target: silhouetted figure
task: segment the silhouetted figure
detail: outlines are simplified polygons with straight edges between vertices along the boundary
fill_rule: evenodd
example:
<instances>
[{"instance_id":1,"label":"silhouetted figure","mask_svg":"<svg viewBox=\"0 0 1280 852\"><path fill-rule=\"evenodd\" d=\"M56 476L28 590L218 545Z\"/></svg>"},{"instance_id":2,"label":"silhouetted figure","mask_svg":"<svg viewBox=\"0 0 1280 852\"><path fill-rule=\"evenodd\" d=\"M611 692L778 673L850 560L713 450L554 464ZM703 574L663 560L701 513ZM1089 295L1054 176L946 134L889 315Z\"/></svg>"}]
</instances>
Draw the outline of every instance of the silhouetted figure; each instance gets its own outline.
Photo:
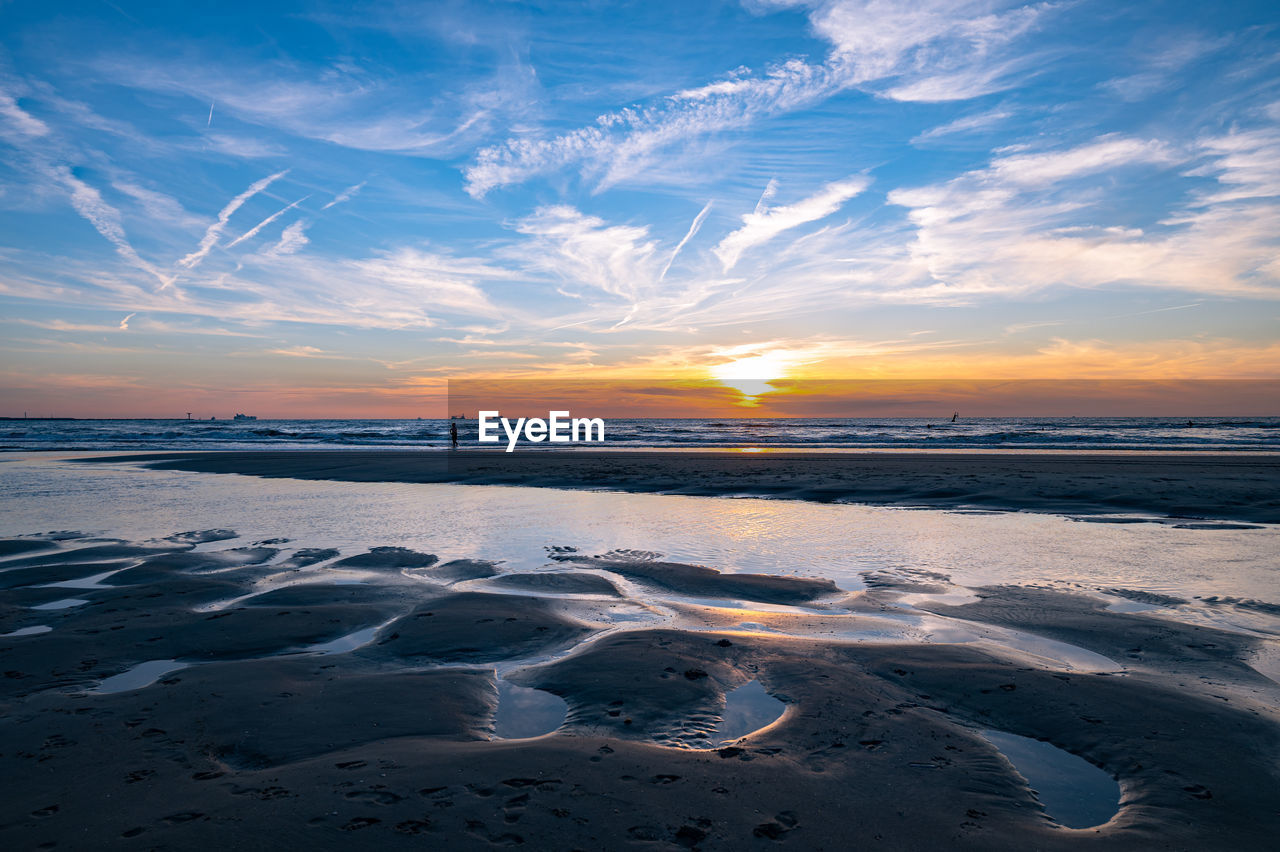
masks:
<instances>
[{"instance_id":1,"label":"silhouetted figure","mask_svg":"<svg viewBox=\"0 0 1280 852\"><path fill-rule=\"evenodd\" d=\"M450 427L450 434L452 446L455 450L458 446L458 431L456 423L451 422Z\"/></svg>"},{"instance_id":2,"label":"silhouetted figure","mask_svg":"<svg viewBox=\"0 0 1280 852\"><path fill-rule=\"evenodd\" d=\"M958 412L954 412L952 417L951 420L952 423L956 422L958 418Z\"/></svg>"}]
</instances>

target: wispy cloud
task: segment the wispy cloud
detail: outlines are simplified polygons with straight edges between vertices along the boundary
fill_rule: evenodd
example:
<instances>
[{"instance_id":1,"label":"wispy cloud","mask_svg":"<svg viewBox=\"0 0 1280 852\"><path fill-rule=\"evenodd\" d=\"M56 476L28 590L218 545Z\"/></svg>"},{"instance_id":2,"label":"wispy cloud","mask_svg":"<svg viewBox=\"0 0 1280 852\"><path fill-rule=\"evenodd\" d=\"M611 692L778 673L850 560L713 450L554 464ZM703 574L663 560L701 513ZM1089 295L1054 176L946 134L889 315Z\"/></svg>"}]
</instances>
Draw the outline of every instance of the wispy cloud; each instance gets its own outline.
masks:
<instances>
[{"instance_id":1,"label":"wispy cloud","mask_svg":"<svg viewBox=\"0 0 1280 852\"><path fill-rule=\"evenodd\" d=\"M516 225L516 231L533 239L519 248L518 255L527 267L548 273L572 287L587 287L630 301L637 299L658 277L657 242L651 238L647 226L610 225L598 217L586 215L572 207L560 205L541 208Z\"/></svg>"},{"instance_id":2,"label":"wispy cloud","mask_svg":"<svg viewBox=\"0 0 1280 852\"><path fill-rule=\"evenodd\" d=\"M50 131L47 124L22 109L11 95L0 89L0 116L3 116L9 126L21 137L39 137L47 135Z\"/></svg>"},{"instance_id":3,"label":"wispy cloud","mask_svg":"<svg viewBox=\"0 0 1280 852\"><path fill-rule=\"evenodd\" d=\"M631 177L649 167L660 152L680 142L753 124L758 120L809 106L853 87L863 88L896 100L944 101L972 98L1008 87L1029 62L1026 56L1006 58L1001 51L1031 28L1051 5L1012 7L1005 3L979 2L904 4L862 0L777 1L757 4L762 7L799 5L810 9L812 29L833 46L825 62L815 65L796 58L781 60L758 75L742 68L706 85L683 90L645 106L633 106L600 115L594 124L551 137L522 136L480 150L465 172L467 192L479 198L494 189L577 165L584 179L594 182L597 192Z\"/></svg>"},{"instance_id":4,"label":"wispy cloud","mask_svg":"<svg viewBox=\"0 0 1280 852\"><path fill-rule=\"evenodd\" d=\"M286 175L289 170L283 170L253 183L249 188L232 199L219 213L215 221L207 229L196 250L181 259L179 265L188 269L194 268L207 256L219 239L230 218L246 201L265 189L272 183Z\"/></svg>"},{"instance_id":5,"label":"wispy cloud","mask_svg":"<svg viewBox=\"0 0 1280 852\"><path fill-rule=\"evenodd\" d=\"M976 133L989 130L1003 123L1013 115L1012 111L999 108L959 118L921 133L911 140L911 144L919 144L950 136Z\"/></svg>"},{"instance_id":6,"label":"wispy cloud","mask_svg":"<svg viewBox=\"0 0 1280 852\"><path fill-rule=\"evenodd\" d=\"M736 265L743 252L768 241L783 232L826 217L837 211L847 201L864 190L872 183L867 177L857 177L829 184L816 194L790 205L766 208L763 196L754 212L742 216L743 226L725 237L713 250L727 273Z\"/></svg>"},{"instance_id":7,"label":"wispy cloud","mask_svg":"<svg viewBox=\"0 0 1280 852\"><path fill-rule=\"evenodd\" d=\"M310 242L305 232L309 224L306 220L300 220L285 227L278 242L267 250L267 254L277 257L296 253L306 246Z\"/></svg>"},{"instance_id":8,"label":"wispy cloud","mask_svg":"<svg viewBox=\"0 0 1280 852\"><path fill-rule=\"evenodd\" d=\"M134 199L149 218L155 222L185 227L198 224L200 220L184 209L178 201L170 196L139 184L132 180L121 177L113 180L111 186L116 190Z\"/></svg>"},{"instance_id":9,"label":"wispy cloud","mask_svg":"<svg viewBox=\"0 0 1280 852\"><path fill-rule=\"evenodd\" d=\"M905 207L916 230L912 253L927 269L933 284L914 290L920 298L957 299L1023 293L1055 286L1083 288L1117 283L1208 293L1280 297L1268 265L1274 262L1274 237L1280 217L1280 134L1242 132L1207 139L1181 149L1162 142L1110 135L1071 148L1010 153L994 158L986 168L969 172L942 184L890 192L889 202ZM1126 187L1138 191L1155 173L1167 176L1179 166L1194 176L1215 178L1215 187L1191 191L1160 221L1139 228L1117 214L1111 200ZM1100 195L1097 181L1104 181L1110 192Z\"/></svg>"},{"instance_id":10,"label":"wispy cloud","mask_svg":"<svg viewBox=\"0 0 1280 852\"><path fill-rule=\"evenodd\" d=\"M228 244L228 249L254 237L273 222L289 211L293 209L308 198L310 196L304 196L281 209L264 219L248 231Z\"/></svg>"},{"instance_id":11,"label":"wispy cloud","mask_svg":"<svg viewBox=\"0 0 1280 852\"><path fill-rule=\"evenodd\" d=\"M366 185L367 180L346 188L320 209L327 210L337 205L348 201L357 195Z\"/></svg>"},{"instance_id":12,"label":"wispy cloud","mask_svg":"<svg viewBox=\"0 0 1280 852\"><path fill-rule=\"evenodd\" d=\"M154 277L164 289L172 285L174 278L163 274L147 261L140 257L127 238L118 210L105 202L98 190L81 181L66 167L54 168L54 174L69 190L73 207L84 218L106 239L115 247L116 252L130 264Z\"/></svg>"},{"instance_id":13,"label":"wispy cloud","mask_svg":"<svg viewBox=\"0 0 1280 852\"><path fill-rule=\"evenodd\" d=\"M214 133L206 135L199 143L199 147L212 149L220 153L235 157L247 159L278 158L285 155L286 151L282 146L255 138L246 136Z\"/></svg>"}]
</instances>

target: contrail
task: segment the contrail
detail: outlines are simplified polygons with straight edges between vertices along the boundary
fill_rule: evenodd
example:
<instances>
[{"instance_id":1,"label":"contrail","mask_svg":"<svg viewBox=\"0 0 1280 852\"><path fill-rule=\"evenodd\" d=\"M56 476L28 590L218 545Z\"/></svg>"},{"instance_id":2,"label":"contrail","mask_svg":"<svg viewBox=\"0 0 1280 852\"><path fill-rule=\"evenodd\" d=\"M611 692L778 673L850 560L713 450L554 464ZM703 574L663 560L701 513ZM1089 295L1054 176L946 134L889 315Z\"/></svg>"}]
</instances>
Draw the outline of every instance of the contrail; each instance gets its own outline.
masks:
<instances>
[{"instance_id":1,"label":"contrail","mask_svg":"<svg viewBox=\"0 0 1280 852\"><path fill-rule=\"evenodd\" d=\"M137 315L136 312L129 314L123 318L119 325L119 330L127 330L129 321L135 316Z\"/></svg>"},{"instance_id":2,"label":"contrail","mask_svg":"<svg viewBox=\"0 0 1280 852\"><path fill-rule=\"evenodd\" d=\"M661 273L658 280L660 281L664 280L666 275L677 256L686 244L695 236L709 212L714 202L709 201L695 218L683 239L679 242Z\"/></svg>"},{"instance_id":3,"label":"contrail","mask_svg":"<svg viewBox=\"0 0 1280 852\"><path fill-rule=\"evenodd\" d=\"M357 194L367 183L367 181L363 181L344 190L333 199L322 207L322 210L326 210L336 205L340 204L349 200Z\"/></svg>"},{"instance_id":4,"label":"contrail","mask_svg":"<svg viewBox=\"0 0 1280 852\"><path fill-rule=\"evenodd\" d=\"M211 126L211 124L214 108L214 101L211 101L208 117L207 123L207 127Z\"/></svg>"},{"instance_id":5,"label":"contrail","mask_svg":"<svg viewBox=\"0 0 1280 852\"><path fill-rule=\"evenodd\" d=\"M250 198L263 190L273 182L288 173L287 169L253 183L245 192L232 199L219 213L216 221L209 226L197 249L180 260L178 265L192 269L204 259L217 241L231 216Z\"/></svg>"},{"instance_id":6,"label":"contrail","mask_svg":"<svg viewBox=\"0 0 1280 852\"><path fill-rule=\"evenodd\" d=\"M776 178L771 178L763 191L754 211L754 215L759 215L764 211L766 201L770 200L776 193L778 184Z\"/></svg>"},{"instance_id":7,"label":"contrail","mask_svg":"<svg viewBox=\"0 0 1280 852\"><path fill-rule=\"evenodd\" d=\"M305 196L288 205L265 219L253 228L235 240L226 246L230 248L257 235L260 231L272 222L311 196Z\"/></svg>"}]
</instances>

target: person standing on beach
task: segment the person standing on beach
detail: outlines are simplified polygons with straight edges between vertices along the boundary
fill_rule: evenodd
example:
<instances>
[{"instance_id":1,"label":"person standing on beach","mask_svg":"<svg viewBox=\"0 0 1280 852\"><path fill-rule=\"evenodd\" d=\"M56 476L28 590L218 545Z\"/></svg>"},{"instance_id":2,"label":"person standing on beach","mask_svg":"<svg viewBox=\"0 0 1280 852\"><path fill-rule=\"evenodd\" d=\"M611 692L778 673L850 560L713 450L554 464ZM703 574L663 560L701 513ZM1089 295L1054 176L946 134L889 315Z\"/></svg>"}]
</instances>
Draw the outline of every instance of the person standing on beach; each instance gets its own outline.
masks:
<instances>
[{"instance_id":1,"label":"person standing on beach","mask_svg":"<svg viewBox=\"0 0 1280 852\"><path fill-rule=\"evenodd\" d=\"M450 436L453 448L456 449L458 446L458 431L456 422L451 422L450 427Z\"/></svg>"}]
</instances>

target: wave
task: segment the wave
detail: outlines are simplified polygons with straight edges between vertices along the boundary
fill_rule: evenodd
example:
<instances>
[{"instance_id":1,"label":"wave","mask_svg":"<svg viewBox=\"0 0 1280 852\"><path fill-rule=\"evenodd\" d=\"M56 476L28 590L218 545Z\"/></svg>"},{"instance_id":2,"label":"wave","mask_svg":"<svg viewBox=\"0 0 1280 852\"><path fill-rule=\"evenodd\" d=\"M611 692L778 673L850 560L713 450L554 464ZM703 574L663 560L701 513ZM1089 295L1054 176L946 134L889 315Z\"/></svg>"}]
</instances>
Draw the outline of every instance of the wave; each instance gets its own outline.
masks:
<instances>
[{"instance_id":1,"label":"wave","mask_svg":"<svg viewBox=\"0 0 1280 852\"><path fill-rule=\"evenodd\" d=\"M993 418L961 420L955 423L921 418L812 419L607 419L605 447L759 447L785 449L952 449L977 448L1260 451L1280 452L1280 418L1216 418L1191 422L1174 418ZM207 421L70 420L66 421L19 421L0 432L0 451L43 450L143 450L360 447L439 448L449 445L449 425L458 425L463 445L475 444L475 421L421 420L288 420L243 422ZM524 443L528 449L564 448L558 445Z\"/></svg>"}]
</instances>

